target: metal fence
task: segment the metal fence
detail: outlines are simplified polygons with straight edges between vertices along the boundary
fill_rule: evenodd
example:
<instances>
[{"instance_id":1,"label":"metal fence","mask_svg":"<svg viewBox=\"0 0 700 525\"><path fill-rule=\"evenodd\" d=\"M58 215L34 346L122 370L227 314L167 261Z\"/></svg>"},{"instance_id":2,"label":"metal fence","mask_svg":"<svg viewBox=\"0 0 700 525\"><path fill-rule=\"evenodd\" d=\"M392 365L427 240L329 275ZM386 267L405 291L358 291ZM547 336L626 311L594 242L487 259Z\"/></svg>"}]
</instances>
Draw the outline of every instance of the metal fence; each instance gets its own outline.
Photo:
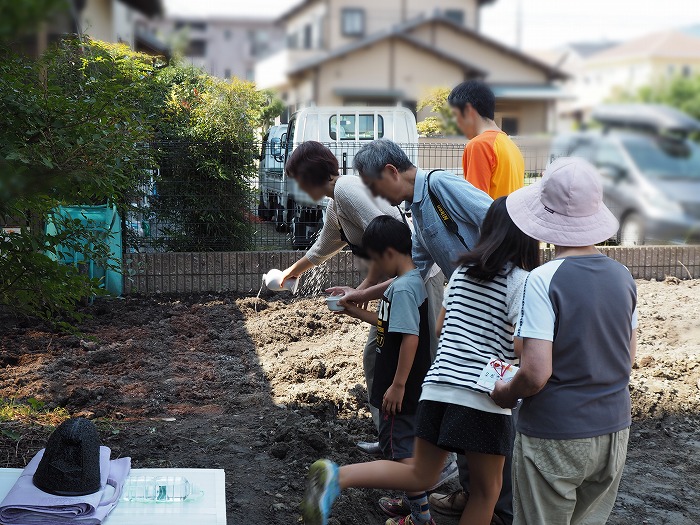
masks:
<instances>
[{"instance_id":1,"label":"metal fence","mask_svg":"<svg viewBox=\"0 0 700 525\"><path fill-rule=\"evenodd\" d=\"M251 143L236 151L184 142L159 142L149 145L153 149L154 166L143 166L146 181L123 206L125 241L125 251L133 253L280 250L305 249L312 243L322 221L324 205L312 202L291 179L285 177L283 168L284 154L279 143ZM462 177L462 157L465 144L435 139L415 144L400 144L414 163L425 170L441 168ZM549 160L549 141L542 139L519 139L518 143L525 159L527 184L538 178ZM339 142L325 144L338 156L341 173L352 174L352 162L355 154L366 142Z\"/></svg>"}]
</instances>

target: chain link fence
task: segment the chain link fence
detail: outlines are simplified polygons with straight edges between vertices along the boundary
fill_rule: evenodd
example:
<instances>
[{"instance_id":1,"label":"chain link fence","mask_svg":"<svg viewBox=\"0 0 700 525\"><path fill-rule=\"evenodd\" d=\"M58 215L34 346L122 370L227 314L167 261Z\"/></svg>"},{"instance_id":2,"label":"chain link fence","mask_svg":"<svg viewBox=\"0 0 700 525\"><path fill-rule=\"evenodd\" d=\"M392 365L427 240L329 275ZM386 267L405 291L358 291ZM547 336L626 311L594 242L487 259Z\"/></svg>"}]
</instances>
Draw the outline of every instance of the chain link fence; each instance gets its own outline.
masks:
<instances>
[{"instance_id":1,"label":"chain link fence","mask_svg":"<svg viewBox=\"0 0 700 525\"><path fill-rule=\"evenodd\" d=\"M311 245L323 221L325 204L312 202L283 171L284 153L279 142L250 143L235 151L211 145L172 141L150 143L156 165L144 167L144 183L122 204L125 251L131 253L255 251L273 251L306 249ZM465 144L434 139L416 144L400 144L414 163L425 170L443 169L462 177L462 156ZM549 141L544 139L522 139L518 141L525 160L527 185L537 179L549 161ZM339 141L325 144L338 156L341 174L353 174L352 163L355 153L367 142Z\"/></svg>"}]
</instances>

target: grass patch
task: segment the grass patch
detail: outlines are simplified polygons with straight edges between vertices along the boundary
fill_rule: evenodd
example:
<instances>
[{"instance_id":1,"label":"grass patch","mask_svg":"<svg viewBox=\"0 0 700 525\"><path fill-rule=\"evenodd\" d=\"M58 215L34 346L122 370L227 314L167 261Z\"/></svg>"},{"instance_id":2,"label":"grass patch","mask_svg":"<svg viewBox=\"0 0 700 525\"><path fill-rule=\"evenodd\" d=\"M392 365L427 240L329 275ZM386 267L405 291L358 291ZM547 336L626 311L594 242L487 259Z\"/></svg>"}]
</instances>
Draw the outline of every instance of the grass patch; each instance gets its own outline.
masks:
<instances>
[{"instance_id":1,"label":"grass patch","mask_svg":"<svg viewBox=\"0 0 700 525\"><path fill-rule=\"evenodd\" d=\"M14 399L0 399L0 422L16 422L24 424L37 424L43 426L48 426L55 427L70 417L69 413L66 409L61 407L50 410L45 408L44 403L34 398L30 398L22 403ZM8 429L3 429L1 434L8 435L13 431Z\"/></svg>"}]
</instances>

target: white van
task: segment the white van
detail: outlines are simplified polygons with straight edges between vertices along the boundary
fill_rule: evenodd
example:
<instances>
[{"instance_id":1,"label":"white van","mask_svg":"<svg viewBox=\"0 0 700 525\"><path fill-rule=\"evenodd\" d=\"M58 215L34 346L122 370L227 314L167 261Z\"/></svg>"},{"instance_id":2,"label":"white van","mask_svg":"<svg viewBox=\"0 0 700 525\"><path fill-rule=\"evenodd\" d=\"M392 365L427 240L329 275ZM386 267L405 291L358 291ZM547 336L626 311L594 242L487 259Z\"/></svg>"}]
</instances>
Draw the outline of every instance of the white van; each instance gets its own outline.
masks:
<instances>
[{"instance_id":1,"label":"white van","mask_svg":"<svg viewBox=\"0 0 700 525\"><path fill-rule=\"evenodd\" d=\"M293 115L281 140L284 150L284 161L304 141L313 140L323 143L333 151L338 159L341 175L352 175L352 165L355 153L368 141L381 138L388 138L402 146L413 162L417 164L418 148L418 135L415 116L409 109L398 106L393 107L340 106L336 107L312 107L303 109ZM312 244L318 231L323 223L327 199L319 203L313 201L303 192L298 189L297 184L283 173L281 186L276 189L270 185L261 183L261 193L280 204L273 219L279 232L287 228L292 234L292 244L294 249L306 248Z\"/></svg>"},{"instance_id":2,"label":"white van","mask_svg":"<svg viewBox=\"0 0 700 525\"><path fill-rule=\"evenodd\" d=\"M265 221L273 220L281 206L281 196L283 192L284 156L284 149L281 141L287 130L287 125L271 126L264 136L261 150L258 175L258 180L260 195L260 200L258 206L258 216Z\"/></svg>"}]
</instances>

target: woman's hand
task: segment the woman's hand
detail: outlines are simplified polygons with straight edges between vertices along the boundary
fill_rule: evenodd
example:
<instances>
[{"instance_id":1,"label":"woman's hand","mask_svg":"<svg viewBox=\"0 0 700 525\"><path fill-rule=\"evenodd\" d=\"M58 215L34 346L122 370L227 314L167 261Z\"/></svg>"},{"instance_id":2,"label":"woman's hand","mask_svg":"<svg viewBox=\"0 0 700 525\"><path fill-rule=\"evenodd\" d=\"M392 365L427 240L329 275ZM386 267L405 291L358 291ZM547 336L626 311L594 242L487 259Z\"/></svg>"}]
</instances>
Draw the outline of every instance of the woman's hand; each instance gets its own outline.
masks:
<instances>
[{"instance_id":1,"label":"woman's hand","mask_svg":"<svg viewBox=\"0 0 700 525\"><path fill-rule=\"evenodd\" d=\"M499 380L495 382L493 391L489 394L491 398L499 407L509 409L516 407L518 400L511 395L507 384L503 381Z\"/></svg>"},{"instance_id":2,"label":"woman's hand","mask_svg":"<svg viewBox=\"0 0 700 525\"><path fill-rule=\"evenodd\" d=\"M337 287L332 287L325 290L325 292L330 294L334 296L339 295L347 295L347 294L355 291L355 289L351 287L347 286L335 286Z\"/></svg>"},{"instance_id":3,"label":"woman's hand","mask_svg":"<svg viewBox=\"0 0 700 525\"><path fill-rule=\"evenodd\" d=\"M282 279L281 284L284 285L287 280L290 279L295 279L299 278L300 274L299 272L296 272L294 266L292 266L282 271Z\"/></svg>"},{"instance_id":4,"label":"woman's hand","mask_svg":"<svg viewBox=\"0 0 700 525\"><path fill-rule=\"evenodd\" d=\"M297 279L305 272L312 268L314 265L305 255L296 262L293 265L282 271L282 286L289 279Z\"/></svg>"}]
</instances>

